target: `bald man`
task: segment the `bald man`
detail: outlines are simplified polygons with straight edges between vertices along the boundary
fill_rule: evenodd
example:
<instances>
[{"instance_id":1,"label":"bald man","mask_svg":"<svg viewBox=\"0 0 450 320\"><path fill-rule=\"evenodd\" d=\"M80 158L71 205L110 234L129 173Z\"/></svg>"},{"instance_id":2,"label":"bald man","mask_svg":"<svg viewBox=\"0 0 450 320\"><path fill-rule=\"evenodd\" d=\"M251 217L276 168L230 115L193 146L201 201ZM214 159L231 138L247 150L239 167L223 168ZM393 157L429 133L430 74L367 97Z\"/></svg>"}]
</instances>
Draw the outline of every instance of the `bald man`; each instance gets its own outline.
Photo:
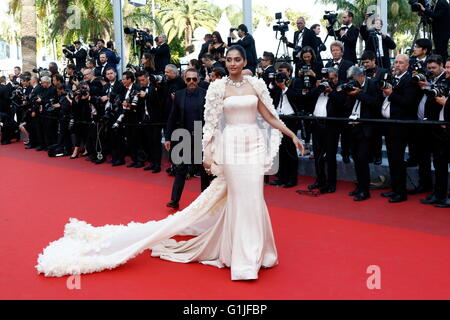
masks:
<instances>
[{"instance_id":1,"label":"bald man","mask_svg":"<svg viewBox=\"0 0 450 320\"><path fill-rule=\"evenodd\" d=\"M413 107L418 105L420 97L417 84L412 81L411 75L408 71L409 65L409 57L403 54L398 54L395 60L394 67L394 77L392 83L387 83L381 89L385 98L382 107L381 113L385 119L406 120L415 120L417 109ZM415 128L400 124L387 124L385 128L386 130L386 143L391 179L392 191L382 193L382 196L388 198L390 203L402 202L407 200L406 179L406 165L404 158L408 137L408 133Z\"/></svg>"}]
</instances>

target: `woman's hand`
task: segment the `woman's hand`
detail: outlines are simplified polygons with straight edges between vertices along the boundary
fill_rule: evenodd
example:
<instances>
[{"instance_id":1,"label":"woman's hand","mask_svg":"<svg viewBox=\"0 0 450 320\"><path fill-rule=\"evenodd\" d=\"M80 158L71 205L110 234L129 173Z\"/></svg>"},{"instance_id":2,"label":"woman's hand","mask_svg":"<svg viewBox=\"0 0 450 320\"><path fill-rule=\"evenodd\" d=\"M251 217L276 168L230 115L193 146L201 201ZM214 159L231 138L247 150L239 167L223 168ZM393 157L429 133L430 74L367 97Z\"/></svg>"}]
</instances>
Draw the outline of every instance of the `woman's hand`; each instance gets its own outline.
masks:
<instances>
[{"instance_id":1,"label":"woman's hand","mask_svg":"<svg viewBox=\"0 0 450 320\"><path fill-rule=\"evenodd\" d=\"M301 156L305 155L304 154L304 150L305 152L304 146L300 140L299 140L297 136L294 136L292 139L294 144L299 151L301 152Z\"/></svg>"}]
</instances>

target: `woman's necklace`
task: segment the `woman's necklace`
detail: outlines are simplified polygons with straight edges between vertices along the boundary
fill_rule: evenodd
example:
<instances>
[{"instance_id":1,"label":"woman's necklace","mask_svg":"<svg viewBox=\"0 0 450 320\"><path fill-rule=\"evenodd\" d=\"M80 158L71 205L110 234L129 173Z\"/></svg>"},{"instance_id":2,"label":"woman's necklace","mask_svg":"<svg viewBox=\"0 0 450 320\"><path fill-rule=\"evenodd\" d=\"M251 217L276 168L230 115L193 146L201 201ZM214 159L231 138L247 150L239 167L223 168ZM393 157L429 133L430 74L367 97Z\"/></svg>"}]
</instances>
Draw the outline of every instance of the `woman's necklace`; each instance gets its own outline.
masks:
<instances>
[{"instance_id":1,"label":"woman's necklace","mask_svg":"<svg viewBox=\"0 0 450 320\"><path fill-rule=\"evenodd\" d=\"M227 80L227 84L232 85L230 86L234 86L238 88L245 84L246 80L244 78L240 81L237 82L232 80L233 79L228 78Z\"/></svg>"}]
</instances>

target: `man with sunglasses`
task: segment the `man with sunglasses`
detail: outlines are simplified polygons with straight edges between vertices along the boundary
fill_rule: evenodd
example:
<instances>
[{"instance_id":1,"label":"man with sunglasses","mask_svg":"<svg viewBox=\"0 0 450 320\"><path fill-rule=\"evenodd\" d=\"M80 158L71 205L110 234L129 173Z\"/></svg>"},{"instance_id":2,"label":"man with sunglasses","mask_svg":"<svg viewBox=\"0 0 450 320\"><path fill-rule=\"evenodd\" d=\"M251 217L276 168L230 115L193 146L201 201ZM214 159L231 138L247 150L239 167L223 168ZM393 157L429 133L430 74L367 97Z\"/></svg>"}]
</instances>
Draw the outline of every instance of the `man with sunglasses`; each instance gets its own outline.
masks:
<instances>
[{"instance_id":1,"label":"man with sunglasses","mask_svg":"<svg viewBox=\"0 0 450 320\"><path fill-rule=\"evenodd\" d=\"M179 202L184 186L187 174L193 171L191 166L195 166L196 171L200 173L201 179L201 190L203 191L208 187L210 180L201 162L197 165L194 161L194 141L201 141L201 136L197 138L194 134L194 125L196 121L201 121L203 126L203 119L206 91L198 86L200 79L199 72L195 69L188 69L185 73L184 79L187 87L175 92L171 111L165 132L165 147L168 152L175 147L171 141L172 133L177 129L183 129L188 131L191 135L190 143L191 151L190 161L186 164L182 159L181 164L174 160L175 167L174 171L175 178L172 190L171 201L166 205L175 209L179 209ZM176 154L176 156L183 158L181 154ZM203 133L200 130L200 135Z\"/></svg>"}]
</instances>

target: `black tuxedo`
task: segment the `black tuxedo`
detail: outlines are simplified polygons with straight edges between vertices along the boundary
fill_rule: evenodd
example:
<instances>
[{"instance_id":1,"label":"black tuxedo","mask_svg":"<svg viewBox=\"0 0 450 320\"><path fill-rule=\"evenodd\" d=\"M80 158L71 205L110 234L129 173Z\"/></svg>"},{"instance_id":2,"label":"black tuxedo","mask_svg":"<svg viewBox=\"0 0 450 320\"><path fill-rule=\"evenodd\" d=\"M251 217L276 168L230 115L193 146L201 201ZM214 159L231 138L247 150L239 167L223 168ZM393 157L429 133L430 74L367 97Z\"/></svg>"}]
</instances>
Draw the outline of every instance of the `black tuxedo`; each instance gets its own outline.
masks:
<instances>
[{"instance_id":1,"label":"black tuxedo","mask_svg":"<svg viewBox=\"0 0 450 320\"><path fill-rule=\"evenodd\" d=\"M435 5L431 9L424 12L425 15L432 18L432 31L433 39L435 47L435 53L442 55L444 62L448 56L448 43L450 36L450 6L447 0L437 0Z\"/></svg>"},{"instance_id":2,"label":"black tuxedo","mask_svg":"<svg viewBox=\"0 0 450 320\"><path fill-rule=\"evenodd\" d=\"M350 61L346 60L343 58L340 62L338 66L337 65L338 71L338 75L339 81L343 83L347 81L347 72L350 67L354 65L355 64ZM335 66L334 62L335 61L331 60L325 65L326 68L333 67Z\"/></svg>"},{"instance_id":3,"label":"black tuxedo","mask_svg":"<svg viewBox=\"0 0 450 320\"><path fill-rule=\"evenodd\" d=\"M298 157L296 148L291 138L285 135L283 135L279 151L279 170L277 174L278 178L279 184L297 184L298 176ZM275 108L281 113L282 99L287 99L293 110L293 115L299 115L300 107L299 94L292 86L287 88L286 92L282 94L282 90L277 85L272 91L273 101ZM289 118L289 115L279 114L280 118L291 131L295 133L299 130L299 120L294 118Z\"/></svg>"},{"instance_id":4,"label":"black tuxedo","mask_svg":"<svg viewBox=\"0 0 450 320\"><path fill-rule=\"evenodd\" d=\"M269 86L269 84L272 83L276 73L277 73L275 68L272 64L265 69L261 75L259 75L259 77L260 79L261 77L266 84L268 88Z\"/></svg>"},{"instance_id":5,"label":"black tuxedo","mask_svg":"<svg viewBox=\"0 0 450 320\"><path fill-rule=\"evenodd\" d=\"M360 33L365 42L365 50L369 50L373 52L378 56L378 52L377 50L379 46L379 41L378 36L371 34L368 30L366 25L361 25L360 29ZM390 37L386 35L386 36L382 41L382 47L380 50L380 54L382 48L383 56L381 57L382 67L390 70L391 65L389 51L395 49L396 45L394 41Z\"/></svg>"},{"instance_id":6,"label":"black tuxedo","mask_svg":"<svg viewBox=\"0 0 450 320\"><path fill-rule=\"evenodd\" d=\"M314 51L317 57L318 53L317 48L317 41L315 33L311 30L305 27L302 31L297 30L294 34L294 38L293 43L287 43L287 46L294 49L294 62L296 65L299 61L299 58L296 57L297 54L300 53L301 49L307 46L311 47ZM298 41L301 33L303 33L302 43L298 45Z\"/></svg>"},{"instance_id":7,"label":"black tuxedo","mask_svg":"<svg viewBox=\"0 0 450 320\"><path fill-rule=\"evenodd\" d=\"M74 61L76 68L76 70L81 71L81 69L85 67L86 65L87 52L84 48L80 48L80 50L73 52L68 52L70 53L66 56Z\"/></svg>"},{"instance_id":8,"label":"black tuxedo","mask_svg":"<svg viewBox=\"0 0 450 320\"><path fill-rule=\"evenodd\" d=\"M338 147L341 124L330 120L318 120L312 122L311 126L312 132L314 158L316 174L316 183L321 187L329 186L336 187L337 175L337 169L336 156ZM347 98L343 92L337 92L334 87L332 92L328 93L328 100L326 106L326 117L343 117L345 114L344 106ZM309 94L311 103L307 113L313 114L316 110L318 100L321 94L318 88L313 88ZM327 169L325 172L325 166Z\"/></svg>"},{"instance_id":9,"label":"black tuxedo","mask_svg":"<svg viewBox=\"0 0 450 320\"><path fill-rule=\"evenodd\" d=\"M243 39L238 40L236 44L240 45L245 49L247 58L247 64L245 68L251 70L254 74L256 73L257 59L257 55L256 50L255 41L252 35L251 34L247 34Z\"/></svg>"},{"instance_id":10,"label":"black tuxedo","mask_svg":"<svg viewBox=\"0 0 450 320\"><path fill-rule=\"evenodd\" d=\"M401 196L406 196L407 192L406 187L406 172L407 168L404 159L409 133L414 128L399 124L385 124L386 141L386 145L390 171L392 191ZM393 88L393 93L384 101L390 103L390 119L403 120L411 120L416 119L416 108L414 108L418 100L418 85L412 81L411 74L407 71Z\"/></svg>"},{"instance_id":11,"label":"black tuxedo","mask_svg":"<svg viewBox=\"0 0 450 320\"><path fill-rule=\"evenodd\" d=\"M166 65L170 63L171 55L170 48L168 44L167 43L163 43L162 45L152 48L150 51L154 56L155 65L155 69L157 73L164 73Z\"/></svg>"},{"instance_id":12,"label":"black tuxedo","mask_svg":"<svg viewBox=\"0 0 450 320\"><path fill-rule=\"evenodd\" d=\"M3 84L1 84L0 87L0 113L4 113L9 115L12 116L12 113L10 105L11 104L10 97L10 90L7 85Z\"/></svg>"},{"instance_id":13,"label":"black tuxedo","mask_svg":"<svg viewBox=\"0 0 450 320\"><path fill-rule=\"evenodd\" d=\"M358 182L358 192L369 193L370 180L369 157L369 143L373 133L372 125L360 123L359 124L349 123L348 125L348 129L350 140L350 149L354 162L355 170ZM358 95L347 97L346 112L348 118L350 116L355 105L359 100L360 118L374 119L379 112L377 109L380 105L381 93L375 82L370 79L366 79L363 87Z\"/></svg>"},{"instance_id":14,"label":"black tuxedo","mask_svg":"<svg viewBox=\"0 0 450 320\"><path fill-rule=\"evenodd\" d=\"M336 31L336 35L338 38L338 40L344 43L344 53L343 58L350 61L354 64L357 64L356 46L359 35L359 29L352 25L342 37L340 36L339 31Z\"/></svg>"},{"instance_id":15,"label":"black tuxedo","mask_svg":"<svg viewBox=\"0 0 450 320\"><path fill-rule=\"evenodd\" d=\"M201 61L202 58L205 53L208 53L208 50L209 46L212 42L212 40L209 40L202 44L200 52L198 56L198 60Z\"/></svg>"},{"instance_id":16,"label":"black tuxedo","mask_svg":"<svg viewBox=\"0 0 450 320\"><path fill-rule=\"evenodd\" d=\"M165 141L171 141L171 135L176 128L182 128L191 132L191 163L175 163L175 179L172 190L171 200L175 202L179 202L183 190L187 173L193 173L194 169L201 174L201 187L202 191L208 187L210 180L202 165L194 163L194 141L200 137L195 137L193 130L194 125L194 121L202 121L203 123L204 106L206 102L206 90L197 87L194 92L188 92L188 89L183 89L176 92L173 102L172 110L168 120L165 132ZM193 110L197 110L197 114L192 114ZM186 113L186 110L190 110L190 114ZM188 119L193 122L187 123ZM193 105L188 105L189 102Z\"/></svg>"},{"instance_id":17,"label":"black tuxedo","mask_svg":"<svg viewBox=\"0 0 450 320\"><path fill-rule=\"evenodd\" d=\"M94 73L96 77L102 77L106 78L106 71L108 68L112 68L117 72L115 65L111 64L108 61L105 66L100 65L95 68Z\"/></svg>"}]
</instances>

